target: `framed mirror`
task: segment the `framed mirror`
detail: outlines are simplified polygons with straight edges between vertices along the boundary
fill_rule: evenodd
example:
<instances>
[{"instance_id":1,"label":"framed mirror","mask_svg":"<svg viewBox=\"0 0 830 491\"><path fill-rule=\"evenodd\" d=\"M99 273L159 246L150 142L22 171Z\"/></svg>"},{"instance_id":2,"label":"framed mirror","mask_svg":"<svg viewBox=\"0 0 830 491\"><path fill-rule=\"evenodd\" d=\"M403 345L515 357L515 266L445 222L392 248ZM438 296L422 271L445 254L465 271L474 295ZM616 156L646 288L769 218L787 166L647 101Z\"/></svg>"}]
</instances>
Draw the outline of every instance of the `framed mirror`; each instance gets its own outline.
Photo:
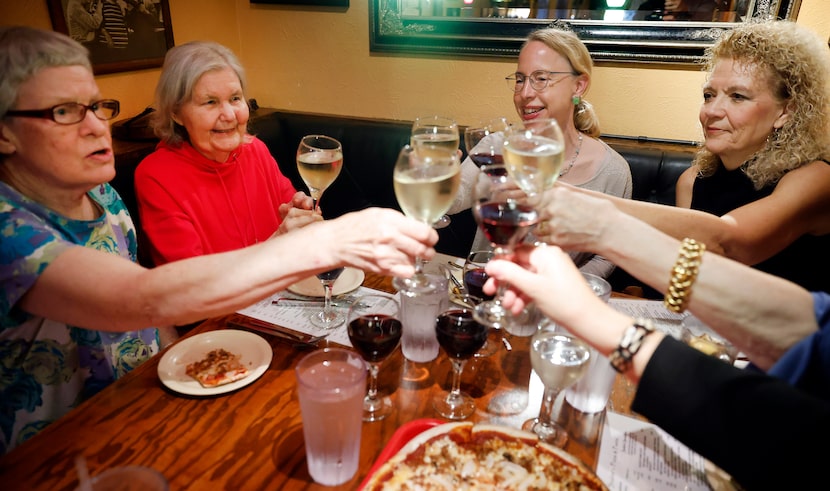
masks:
<instances>
[{"instance_id":1,"label":"framed mirror","mask_svg":"<svg viewBox=\"0 0 830 491\"><path fill-rule=\"evenodd\" d=\"M671 11L664 8L664 0L370 0L370 48L372 52L499 57L517 58L522 42L530 31L556 23L565 23L575 31L587 46L595 61L683 64L695 64L720 31L757 16L795 20L801 0L673 0L686 10Z\"/></svg>"}]
</instances>

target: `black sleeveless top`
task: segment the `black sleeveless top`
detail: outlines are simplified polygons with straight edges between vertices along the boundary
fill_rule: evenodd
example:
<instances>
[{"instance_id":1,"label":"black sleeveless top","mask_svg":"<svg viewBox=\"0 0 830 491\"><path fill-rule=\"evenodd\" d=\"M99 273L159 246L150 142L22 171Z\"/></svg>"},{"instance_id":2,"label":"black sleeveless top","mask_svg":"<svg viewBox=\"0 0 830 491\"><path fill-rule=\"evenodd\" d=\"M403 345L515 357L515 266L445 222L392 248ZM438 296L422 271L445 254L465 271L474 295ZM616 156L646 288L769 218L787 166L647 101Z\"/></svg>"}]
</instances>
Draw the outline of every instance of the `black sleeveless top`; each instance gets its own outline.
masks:
<instances>
[{"instance_id":1,"label":"black sleeveless top","mask_svg":"<svg viewBox=\"0 0 830 491\"><path fill-rule=\"evenodd\" d=\"M811 291L830 291L830 235L817 236L809 235L802 235L779 253L760 263L752 266L757 269L789 280ZM697 177L694 184L691 208L721 216L744 205L768 196L773 192L776 184L769 185L759 190L755 190L751 180L739 169L728 171L721 164L715 173L708 177Z\"/></svg>"}]
</instances>

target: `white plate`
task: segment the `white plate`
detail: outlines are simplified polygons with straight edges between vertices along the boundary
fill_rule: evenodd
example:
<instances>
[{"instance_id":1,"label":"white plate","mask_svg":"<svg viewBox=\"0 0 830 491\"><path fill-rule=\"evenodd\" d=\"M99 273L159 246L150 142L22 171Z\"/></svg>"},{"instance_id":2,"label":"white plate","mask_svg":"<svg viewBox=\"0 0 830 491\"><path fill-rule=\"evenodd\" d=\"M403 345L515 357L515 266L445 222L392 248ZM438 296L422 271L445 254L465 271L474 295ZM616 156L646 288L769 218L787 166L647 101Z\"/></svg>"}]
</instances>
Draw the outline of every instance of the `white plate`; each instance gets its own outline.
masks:
<instances>
[{"instance_id":1,"label":"white plate","mask_svg":"<svg viewBox=\"0 0 830 491\"><path fill-rule=\"evenodd\" d=\"M175 344L166 351L160 360L157 371L161 382L170 389L183 394L203 396L220 394L230 392L250 384L261 376L270 365L273 352L268 342L260 336L247 331L227 329L198 334ZM240 362L248 368L249 375L237 381L211 388L204 387L196 380L185 373L187 365L204 358L209 351L220 348L240 356Z\"/></svg>"},{"instance_id":2,"label":"white plate","mask_svg":"<svg viewBox=\"0 0 830 491\"><path fill-rule=\"evenodd\" d=\"M333 285L333 295L341 295L352 291L358 288L364 280L365 276L363 271L355 268L347 267ZM287 290L296 294L311 297L324 297L325 293L321 282L316 276L311 276L288 287Z\"/></svg>"}]
</instances>

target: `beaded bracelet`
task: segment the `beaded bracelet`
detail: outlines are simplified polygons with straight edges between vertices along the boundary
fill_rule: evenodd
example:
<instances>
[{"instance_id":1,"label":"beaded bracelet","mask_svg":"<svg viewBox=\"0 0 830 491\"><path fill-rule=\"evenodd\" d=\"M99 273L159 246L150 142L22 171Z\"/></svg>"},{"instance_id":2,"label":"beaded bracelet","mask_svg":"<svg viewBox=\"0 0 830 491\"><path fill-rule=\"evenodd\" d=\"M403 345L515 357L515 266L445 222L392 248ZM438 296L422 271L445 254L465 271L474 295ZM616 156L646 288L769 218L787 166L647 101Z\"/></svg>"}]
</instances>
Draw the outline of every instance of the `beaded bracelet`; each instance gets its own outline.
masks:
<instances>
[{"instance_id":1,"label":"beaded bracelet","mask_svg":"<svg viewBox=\"0 0 830 491\"><path fill-rule=\"evenodd\" d=\"M669 287L664 299L665 307L669 310L676 313L681 313L685 311L687 301L691 294L692 286L696 279L703 254L705 251L705 245L689 238L685 238L682 243L677 260L671 272L672 274L669 283Z\"/></svg>"},{"instance_id":2,"label":"beaded bracelet","mask_svg":"<svg viewBox=\"0 0 830 491\"><path fill-rule=\"evenodd\" d=\"M640 318L636 318L632 325L627 328L622 337L617 348L609 355L609 360L613 368L620 373L624 373L630 368L632 359L638 352L646 336L655 331L651 320Z\"/></svg>"}]
</instances>

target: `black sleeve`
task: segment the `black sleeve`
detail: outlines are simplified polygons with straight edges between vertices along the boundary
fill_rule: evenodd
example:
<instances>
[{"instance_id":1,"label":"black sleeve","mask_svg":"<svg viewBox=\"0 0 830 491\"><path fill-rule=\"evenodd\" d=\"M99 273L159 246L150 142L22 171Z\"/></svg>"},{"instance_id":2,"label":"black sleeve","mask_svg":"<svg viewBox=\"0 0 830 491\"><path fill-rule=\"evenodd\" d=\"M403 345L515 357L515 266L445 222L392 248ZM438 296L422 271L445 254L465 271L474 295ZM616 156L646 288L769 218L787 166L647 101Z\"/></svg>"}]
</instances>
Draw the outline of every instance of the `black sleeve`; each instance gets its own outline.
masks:
<instances>
[{"instance_id":1,"label":"black sleeve","mask_svg":"<svg viewBox=\"0 0 830 491\"><path fill-rule=\"evenodd\" d=\"M632 408L698 453L720 467L747 489L783 489L810 488L814 483L826 481L827 452L821 449L830 439L830 402L798 390L781 380L762 373L738 369L667 336L652 356L640 381Z\"/></svg>"}]
</instances>

